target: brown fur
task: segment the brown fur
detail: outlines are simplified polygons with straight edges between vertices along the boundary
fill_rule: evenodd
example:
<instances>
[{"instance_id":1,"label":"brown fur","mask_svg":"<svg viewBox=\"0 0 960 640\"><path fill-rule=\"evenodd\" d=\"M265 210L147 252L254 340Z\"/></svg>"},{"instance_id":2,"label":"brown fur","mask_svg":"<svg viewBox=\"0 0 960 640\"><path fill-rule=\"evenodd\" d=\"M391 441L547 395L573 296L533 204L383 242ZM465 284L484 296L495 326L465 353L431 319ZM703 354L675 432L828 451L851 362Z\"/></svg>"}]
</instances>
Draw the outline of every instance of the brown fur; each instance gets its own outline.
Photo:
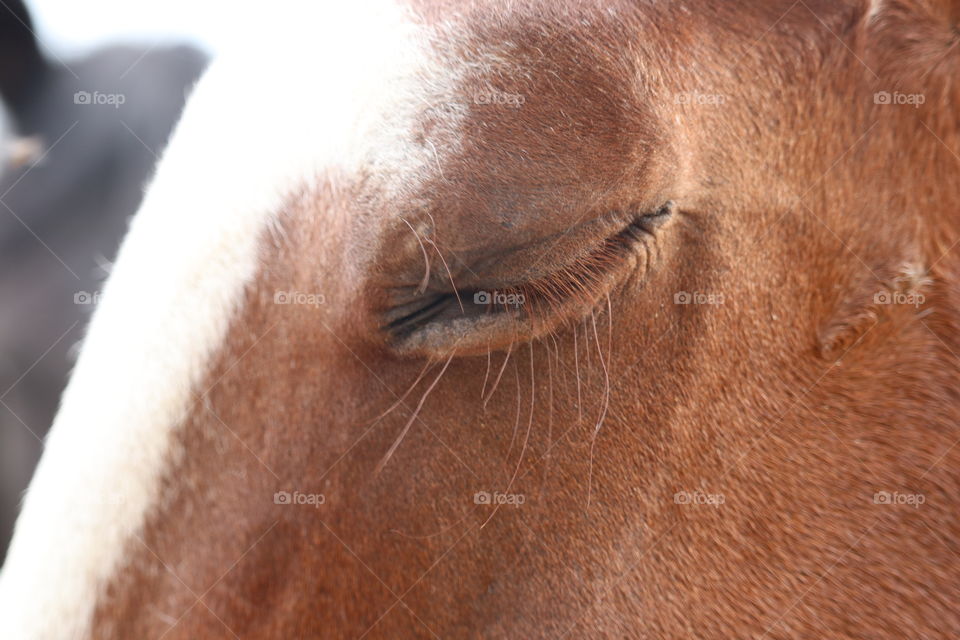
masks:
<instances>
[{"instance_id":1,"label":"brown fur","mask_svg":"<svg viewBox=\"0 0 960 640\"><path fill-rule=\"evenodd\" d=\"M957 10L947 2L891 0L868 22L866 2L609 3L417 6L427 22L455 25L436 45L466 60L498 59L467 79L461 98L472 105L459 154L444 158L443 175L403 202L387 202L360 176L329 175L287 207L281 237L265 238L264 268L180 435L182 453L172 464L161 502L97 611L96 638L533 638L952 638L960 635L958 335L960 266L958 221ZM450 340L437 332L405 351L383 330L383 314L394 304L432 293L524 286L591 254L610 234L610 216L654 210L668 199L678 203L673 219L644 238L610 278L582 281L590 293L570 305L562 322L522 323L495 331L453 358L389 461L375 472L451 353ZM321 291L327 298L322 308L272 304L274 290ZM491 88L527 98L521 107L474 105L471 93ZM876 91L924 92L921 108L874 104ZM274 492L324 493L323 506L275 505ZM874 504L878 491L924 495L921 506ZM920 306L877 304L882 292L923 292ZM521 506L475 504L481 491L524 495ZM674 304L676 292L723 294L723 304ZM675 493L722 494L723 504L678 504ZM677 103L683 92L725 96L723 105ZM386 207L398 211L386 229L370 227ZM430 139L432 115L424 111L423 137ZM433 266L422 294L425 252ZM397 409L376 420L417 382Z\"/></svg>"}]
</instances>

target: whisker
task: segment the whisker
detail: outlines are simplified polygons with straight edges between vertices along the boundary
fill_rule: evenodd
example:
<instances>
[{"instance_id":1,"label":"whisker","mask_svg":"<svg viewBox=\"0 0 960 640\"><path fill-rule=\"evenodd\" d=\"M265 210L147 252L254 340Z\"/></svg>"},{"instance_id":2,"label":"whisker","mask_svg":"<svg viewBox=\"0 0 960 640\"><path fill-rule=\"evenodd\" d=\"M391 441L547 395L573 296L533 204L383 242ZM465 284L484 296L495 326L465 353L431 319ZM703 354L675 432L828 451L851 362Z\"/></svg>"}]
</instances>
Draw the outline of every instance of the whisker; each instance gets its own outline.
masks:
<instances>
[{"instance_id":1,"label":"whisker","mask_svg":"<svg viewBox=\"0 0 960 640\"><path fill-rule=\"evenodd\" d=\"M408 221L401 217L400 218L411 230L414 234L419 244L425 260L425 274L420 284L416 290L416 294L422 294L428 286L431 272L431 265L429 256L421 239L419 234L415 229Z\"/></svg>"},{"instance_id":2,"label":"whisker","mask_svg":"<svg viewBox=\"0 0 960 640\"><path fill-rule=\"evenodd\" d=\"M422 379L428 370L433 365L433 361L428 361L416 379L403 395L398 398L393 404L372 422L370 426L374 425L384 418L402 404L403 402L418 384Z\"/></svg>"},{"instance_id":3,"label":"whisker","mask_svg":"<svg viewBox=\"0 0 960 640\"><path fill-rule=\"evenodd\" d=\"M581 389L581 380L579 364L579 352L576 326L574 326L574 346L575 366L575 370L577 393L578 421L578 425L582 424L583 419Z\"/></svg>"},{"instance_id":4,"label":"whisker","mask_svg":"<svg viewBox=\"0 0 960 640\"><path fill-rule=\"evenodd\" d=\"M484 400L483 404L483 408L486 409L487 404L495 392L498 386L512 351L514 343L512 341L508 348L506 356L489 394Z\"/></svg>"},{"instance_id":5,"label":"whisker","mask_svg":"<svg viewBox=\"0 0 960 640\"><path fill-rule=\"evenodd\" d=\"M532 427L535 404L535 386L534 369L533 344L529 343L530 357L531 393L530 414L524 442L519 457L517 465L504 493L509 495L523 462L527 448ZM498 511L501 504L498 502L493 511L487 519L481 526L481 528L486 526Z\"/></svg>"},{"instance_id":6,"label":"whisker","mask_svg":"<svg viewBox=\"0 0 960 640\"><path fill-rule=\"evenodd\" d=\"M589 335L588 326L585 317L582 323L585 337L587 335L587 343L585 343L585 357L586 361L585 366L585 370L589 372L592 370L592 352L589 346Z\"/></svg>"},{"instance_id":7,"label":"whisker","mask_svg":"<svg viewBox=\"0 0 960 640\"><path fill-rule=\"evenodd\" d=\"M431 534L419 535L406 534L398 529L389 529L389 532L408 539L420 540L424 540L439 536L445 533L465 520L470 514L469 512L462 517L460 519L436 532ZM476 507L472 510L475 511Z\"/></svg>"},{"instance_id":8,"label":"whisker","mask_svg":"<svg viewBox=\"0 0 960 640\"><path fill-rule=\"evenodd\" d=\"M612 349L613 345L612 335L613 329L613 322L612 307L609 292L606 295L607 308L608 314L608 334L607 338L608 354L608 359L612 369L613 357Z\"/></svg>"},{"instance_id":9,"label":"whisker","mask_svg":"<svg viewBox=\"0 0 960 640\"><path fill-rule=\"evenodd\" d=\"M397 438L384 457L376 467L374 473L376 475L380 473L400 444L409 430L414 421L418 416L427 398L439 382L447 368L452 361L455 354L456 344L454 348L440 372L434 381L426 390L424 394L421 398L415 410Z\"/></svg>"},{"instance_id":10,"label":"whisker","mask_svg":"<svg viewBox=\"0 0 960 640\"><path fill-rule=\"evenodd\" d=\"M465 313L465 309L462 302L459 292L456 286L451 272L446 261L443 256L436 242L429 238L427 240L434 248L436 250L441 261L444 266L449 278L453 292L456 298L462 313Z\"/></svg>"},{"instance_id":11,"label":"whisker","mask_svg":"<svg viewBox=\"0 0 960 640\"><path fill-rule=\"evenodd\" d=\"M554 401L554 387L553 364L551 361L551 355L549 347L546 343L544 343L547 353L547 358L549 385L549 393L548 430L548 454L549 452L549 446L552 446L552 432ZM556 343L554 340L554 345L556 348Z\"/></svg>"},{"instance_id":12,"label":"whisker","mask_svg":"<svg viewBox=\"0 0 960 640\"><path fill-rule=\"evenodd\" d=\"M597 421L591 441L590 454L590 462L588 474L588 485L587 508L589 509L591 500L592 482L592 471L596 441L601 427L606 416L609 404L610 391L609 374L602 352L597 331L595 314L591 311L591 318L596 346L599 360L604 373L605 383L604 397L601 414Z\"/></svg>"},{"instance_id":13,"label":"whisker","mask_svg":"<svg viewBox=\"0 0 960 640\"><path fill-rule=\"evenodd\" d=\"M485 396L485 392L488 379L491 368L492 355L491 351L488 346L487 355L487 363L486 370L483 382L481 394L481 399Z\"/></svg>"},{"instance_id":14,"label":"whisker","mask_svg":"<svg viewBox=\"0 0 960 640\"><path fill-rule=\"evenodd\" d=\"M549 336L553 344L555 360L557 366L558 374L560 370L560 348L558 343L554 332L550 332Z\"/></svg>"},{"instance_id":15,"label":"whisker","mask_svg":"<svg viewBox=\"0 0 960 640\"><path fill-rule=\"evenodd\" d=\"M517 406L515 423L511 440L507 453L508 460L515 441L519 426L521 411L521 394L519 374L517 366L515 362L515 370L517 398Z\"/></svg>"},{"instance_id":16,"label":"whisker","mask_svg":"<svg viewBox=\"0 0 960 640\"><path fill-rule=\"evenodd\" d=\"M542 496L546 486L549 467L549 462L553 446L552 431L554 407L554 383L553 366L549 344L544 342L547 353L548 374L549 380L548 419L547 442L545 451L542 457L544 461L543 478L542 476L540 495ZM556 342L554 339L554 346L556 349Z\"/></svg>"}]
</instances>

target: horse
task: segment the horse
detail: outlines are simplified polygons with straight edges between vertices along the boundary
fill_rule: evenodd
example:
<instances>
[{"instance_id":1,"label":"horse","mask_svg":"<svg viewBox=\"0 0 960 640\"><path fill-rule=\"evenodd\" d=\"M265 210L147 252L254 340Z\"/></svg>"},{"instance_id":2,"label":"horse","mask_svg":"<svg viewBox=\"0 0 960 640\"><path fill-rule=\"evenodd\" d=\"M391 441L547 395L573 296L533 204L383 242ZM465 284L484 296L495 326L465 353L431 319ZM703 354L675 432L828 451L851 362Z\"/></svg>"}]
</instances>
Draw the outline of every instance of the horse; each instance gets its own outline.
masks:
<instances>
[{"instance_id":1,"label":"horse","mask_svg":"<svg viewBox=\"0 0 960 640\"><path fill-rule=\"evenodd\" d=\"M0 629L10 638L756 638L953 638L960 633L958 302L959 3L946 0L820 0L690 3L616 0L451 2L380 0L364 7L326 6L310 17L265 16L263 45L217 59L196 89L115 262L24 504L0 582Z\"/></svg>"},{"instance_id":2,"label":"horse","mask_svg":"<svg viewBox=\"0 0 960 640\"><path fill-rule=\"evenodd\" d=\"M106 46L66 61L41 51L28 10L22 2L7 0L0 9L0 109L7 117L0 116L0 394L0 560L6 552L19 502L42 451L42 443L75 358L74 345L80 341L113 255L142 199L144 186L185 102L185 96L206 65L206 54L190 46Z\"/></svg>"}]
</instances>

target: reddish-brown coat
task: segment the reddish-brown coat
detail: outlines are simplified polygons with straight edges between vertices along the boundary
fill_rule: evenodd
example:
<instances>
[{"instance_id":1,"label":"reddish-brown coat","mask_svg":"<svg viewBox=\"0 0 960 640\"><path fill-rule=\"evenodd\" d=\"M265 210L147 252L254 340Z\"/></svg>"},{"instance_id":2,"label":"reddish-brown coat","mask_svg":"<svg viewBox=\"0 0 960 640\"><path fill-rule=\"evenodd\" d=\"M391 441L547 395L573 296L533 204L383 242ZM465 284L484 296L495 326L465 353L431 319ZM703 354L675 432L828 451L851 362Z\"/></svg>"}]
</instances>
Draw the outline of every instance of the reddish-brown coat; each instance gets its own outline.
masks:
<instances>
[{"instance_id":1,"label":"reddish-brown coat","mask_svg":"<svg viewBox=\"0 0 960 640\"><path fill-rule=\"evenodd\" d=\"M359 638L451 637L810 638L950 638L960 634L958 303L958 56L957 11L946 2L887 1L868 24L868 2L759 3L614 3L616 15L599 6L419 6L423 15L453 19L457 40L437 45L466 59L495 49L512 54L503 67L467 79L461 98L471 103L460 155L444 159L443 175L407 203L386 203L357 176L329 176L285 211L283 241L264 238L264 267L181 435L182 453L171 466L161 501L97 612L96 638ZM399 355L379 327L388 285L419 283L424 268L421 251L400 219L371 230L379 207L396 206L406 220L429 227L459 286L554 267L579 247L544 253L512 250L613 210L654 206L675 199L679 210L602 304L537 339L516 341L491 399L483 406L508 352L454 358L384 470L374 473L447 357L438 349L433 367L399 409L374 422L419 376L427 359ZM487 86L527 97L521 108L474 104L471 93ZM272 304L275 290L317 291L327 298L322 307ZM925 94L920 108L874 104L877 91ZM324 494L320 507L274 504L275 491ZM473 500L482 491L523 495L524 505L495 508ZM924 496L920 506L875 504L880 491ZM674 304L675 293L722 294L723 304ZM920 306L876 304L883 292L924 295ZM683 504L676 494L722 495L723 504ZM684 104L676 95L724 96L723 104ZM325 216L351 221L334 236L315 222ZM447 274L436 259L430 288L447 287Z\"/></svg>"}]
</instances>

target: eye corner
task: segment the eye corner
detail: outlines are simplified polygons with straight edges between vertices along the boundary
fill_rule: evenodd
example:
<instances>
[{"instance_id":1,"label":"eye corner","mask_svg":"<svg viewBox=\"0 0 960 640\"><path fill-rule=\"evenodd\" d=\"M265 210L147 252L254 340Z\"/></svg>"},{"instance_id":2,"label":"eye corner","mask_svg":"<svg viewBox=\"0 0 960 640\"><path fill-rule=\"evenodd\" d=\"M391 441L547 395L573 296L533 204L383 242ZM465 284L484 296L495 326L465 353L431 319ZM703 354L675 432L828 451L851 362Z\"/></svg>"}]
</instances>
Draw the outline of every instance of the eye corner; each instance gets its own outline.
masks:
<instances>
[{"instance_id":1,"label":"eye corner","mask_svg":"<svg viewBox=\"0 0 960 640\"><path fill-rule=\"evenodd\" d=\"M677 207L675 200L669 200L652 211L638 215L634 221L634 225L649 233L661 227L674 217Z\"/></svg>"},{"instance_id":2,"label":"eye corner","mask_svg":"<svg viewBox=\"0 0 960 640\"><path fill-rule=\"evenodd\" d=\"M665 220L673 216L676 210L676 202L673 200L668 200L653 212L646 214L641 217L652 220Z\"/></svg>"}]
</instances>

